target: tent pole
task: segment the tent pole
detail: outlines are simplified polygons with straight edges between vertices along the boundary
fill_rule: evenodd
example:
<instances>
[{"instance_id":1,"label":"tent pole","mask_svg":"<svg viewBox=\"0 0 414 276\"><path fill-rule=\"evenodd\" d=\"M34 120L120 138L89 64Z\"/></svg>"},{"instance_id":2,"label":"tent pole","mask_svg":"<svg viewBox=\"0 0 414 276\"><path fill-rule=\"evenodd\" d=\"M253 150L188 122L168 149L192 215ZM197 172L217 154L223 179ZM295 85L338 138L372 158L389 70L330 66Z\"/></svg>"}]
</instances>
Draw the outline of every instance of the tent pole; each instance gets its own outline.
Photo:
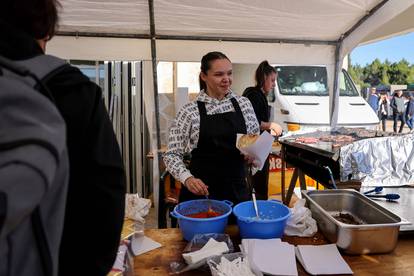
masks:
<instances>
[{"instance_id":1,"label":"tent pole","mask_svg":"<svg viewBox=\"0 0 414 276\"><path fill-rule=\"evenodd\" d=\"M151 43L151 53L152 61L153 79L153 83L154 103L155 107L156 129L157 146L158 152L158 158L162 157L160 151L161 147L160 132L159 108L158 94L157 73L157 66L156 43L155 32L154 13L153 0L148 0L150 16L150 21Z\"/></svg>"},{"instance_id":2,"label":"tent pole","mask_svg":"<svg viewBox=\"0 0 414 276\"><path fill-rule=\"evenodd\" d=\"M151 41L151 50L153 78L153 89L154 99L155 113L156 133L157 147L158 167L159 175L161 175L160 165L160 161L162 156L161 151L160 125L159 108L158 90L157 75L157 65L156 42L155 26L154 15L154 4L153 0L148 0L149 8L150 29Z\"/></svg>"},{"instance_id":3,"label":"tent pole","mask_svg":"<svg viewBox=\"0 0 414 276\"><path fill-rule=\"evenodd\" d=\"M336 44L335 51L335 63L334 74L333 93L331 99L330 121L330 125L332 129L336 128L338 119L338 110L339 106L337 106L337 103L339 103L339 86L338 88L339 74L341 69L340 66L340 62L339 58L341 45L342 44L341 40Z\"/></svg>"},{"instance_id":4,"label":"tent pole","mask_svg":"<svg viewBox=\"0 0 414 276\"><path fill-rule=\"evenodd\" d=\"M340 37L336 44L335 51L335 66L334 75L333 94L331 98L330 122L331 128L336 128L338 120L338 112L339 106L337 106L339 103L339 94L340 94L338 86L339 79L339 75L341 70L340 66L342 63L340 60L340 50L342 46L343 40L347 37L376 12L384 5L390 0L383 0L373 8L355 24L347 31Z\"/></svg>"}]
</instances>

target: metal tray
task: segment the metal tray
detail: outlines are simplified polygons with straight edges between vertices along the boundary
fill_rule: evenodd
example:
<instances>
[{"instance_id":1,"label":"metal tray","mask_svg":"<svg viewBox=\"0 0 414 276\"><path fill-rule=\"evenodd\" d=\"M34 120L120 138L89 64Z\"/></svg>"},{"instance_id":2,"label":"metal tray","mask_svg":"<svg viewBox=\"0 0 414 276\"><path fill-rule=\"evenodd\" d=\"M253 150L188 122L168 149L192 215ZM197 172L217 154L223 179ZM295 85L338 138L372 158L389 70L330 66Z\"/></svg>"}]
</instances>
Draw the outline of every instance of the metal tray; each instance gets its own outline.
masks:
<instances>
[{"instance_id":1,"label":"metal tray","mask_svg":"<svg viewBox=\"0 0 414 276\"><path fill-rule=\"evenodd\" d=\"M343 251L348 254L388 253L392 251L397 245L399 229L401 225L410 224L399 217L358 192L353 190L324 190L322 191L302 191L303 198L305 198L314 218L317 222L319 228L328 240L335 244ZM362 223L357 225L345 223L333 218L340 213L345 213L351 215L357 222Z\"/></svg>"}]
</instances>

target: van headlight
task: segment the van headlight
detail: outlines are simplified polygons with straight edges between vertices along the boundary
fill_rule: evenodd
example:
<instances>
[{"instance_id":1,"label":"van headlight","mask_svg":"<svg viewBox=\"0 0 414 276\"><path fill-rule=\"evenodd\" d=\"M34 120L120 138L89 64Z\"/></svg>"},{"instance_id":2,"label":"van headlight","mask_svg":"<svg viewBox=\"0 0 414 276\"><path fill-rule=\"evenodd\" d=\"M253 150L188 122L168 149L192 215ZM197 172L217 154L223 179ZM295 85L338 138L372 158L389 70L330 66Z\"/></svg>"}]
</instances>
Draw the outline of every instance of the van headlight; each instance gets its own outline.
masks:
<instances>
[{"instance_id":1,"label":"van headlight","mask_svg":"<svg viewBox=\"0 0 414 276\"><path fill-rule=\"evenodd\" d=\"M287 125L288 131L297 131L301 129L299 128L301 128L299 124L289 123Z\"/></svg>"}]
</instances>

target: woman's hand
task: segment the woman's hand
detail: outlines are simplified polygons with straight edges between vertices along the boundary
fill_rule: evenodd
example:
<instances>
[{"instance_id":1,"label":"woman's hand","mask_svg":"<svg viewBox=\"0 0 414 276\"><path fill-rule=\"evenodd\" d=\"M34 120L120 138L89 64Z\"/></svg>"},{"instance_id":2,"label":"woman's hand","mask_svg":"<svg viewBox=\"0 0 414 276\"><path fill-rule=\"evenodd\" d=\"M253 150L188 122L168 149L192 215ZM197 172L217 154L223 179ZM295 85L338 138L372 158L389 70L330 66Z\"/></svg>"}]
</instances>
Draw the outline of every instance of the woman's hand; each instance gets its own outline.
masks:
<instances>
[{"instance_id":1,"label":"woman's hand","mask_svg":"<svg viewBox=\"0 0 414 276\"><path fill-rule=\"evenodd\" d=\"M209 195L208 188L208 186L204 184L202 180L191 176L185 180L184 186L191 192L196 195Z\"/></svg>"},{"instance_id":2,"label":"woman's hand","mask_svg":"<svg viewBox=\"0 0 414 276\"><path fill-rule=\"evenodd\" d=\"M244 159L248 165L258 166L257 165L255 161L254 157L252 157L248 155L244 155Z\"/></svg>"},{"instance_id":3,"label":"woman's hand","mask_svg":"<svg viewBox=\"0 0 414 276\"><path fill-rule=\"evenodd\" d=\"M279 125L273 122L271 122L270 125L269 129L271 130L271 134L273 135L280 136L282 133L282 127Z\"/></svg>"},{"instance_id":4,"label":"woman's hand","mask_svg":"<svg viewBox=\"0 0 414 276\"><path fill-rule=\"evenodd\" d=\"M254 158L248 155L244 155L244 159L247 163L248 164L250 165L253 164L254 160Z\"/></svg>"}]
</instances>

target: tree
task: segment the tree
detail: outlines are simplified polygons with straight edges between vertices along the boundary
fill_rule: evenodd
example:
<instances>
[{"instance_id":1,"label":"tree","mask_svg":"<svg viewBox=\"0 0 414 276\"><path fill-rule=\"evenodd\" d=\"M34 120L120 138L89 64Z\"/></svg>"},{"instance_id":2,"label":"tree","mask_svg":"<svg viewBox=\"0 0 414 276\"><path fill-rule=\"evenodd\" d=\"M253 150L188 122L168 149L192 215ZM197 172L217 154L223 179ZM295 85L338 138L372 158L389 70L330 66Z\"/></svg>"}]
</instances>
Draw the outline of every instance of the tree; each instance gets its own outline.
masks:
<instances>
[{"instance_id":1,"label":"tree","mask_svg":"<svg viewBox=\"0 0 414 276\"><path fill-rule=\"evenodd\" d=\"M381 81L382 84L387 86L390 85L389 75L388 72L390 69L390 63L387 58L383 64L382 64Z\"/></svg>"},{"instance_id":2,"label":"tree","mask_svg":"<svg viewBox=\"0 0 414 276\"><path fill-rule=\"evenodd\" d=\"M392 63L390 67L390 82L393 84L407 84L408 79L411 72L411 69L409 64L407 60L403 59L396 63Z\"/></svg>"},{"instance_id":3,"label":"tree","mask_svg":"<svg viewBox=\"0 0 414 276\"><path fill-rule=\"evenodd\" d=\"M366 76L367 76L365 80L367 82L371 84L371 86L377 86L381 83L382 75L382 66L383 68L381 61L377 58L370 64L366 66L364 71Z\"/></svg>"},{"instance_id":4,"label":"tree","mask_svg":"<svg viewBox=\"0 0 414 276\"><path fill-rule=\"evenodd\" d=\"M363 68L358 64L354 65L352 65L351 59L351 55L348 55L348 72L350 76L353 80L355 84L359 85L362 87L366 87L365 83L364 82Z\"/></svg>"},{"instance_id":5,"label":"tree","mask_svg":"<svg viewBox=\"0 0 414 276\"><path fill-rule=\"evenodd\" d=\"M414 65L413 65L411 66L410 67L410 71L409 75L407 79L407 84L413 84L414 82Z\"/></svg>"},{"instance_id":6,"label":"tree","mask_svg":"<svg viewBox=\"0 0 414 276\"><path fill-rule=\"evenodd\" d=\"M407 60L403 59L398 62L391 63L387 58L383 63L378 59L375 59L372 63L367 65L363 67L358 64L354 65L351 64L351 60L349 60L349 73L354 82L362 87L366 87L382 85L399 84L405 84L414 83L414 65L410 65Z\"/></svg>"}]
</instances>

